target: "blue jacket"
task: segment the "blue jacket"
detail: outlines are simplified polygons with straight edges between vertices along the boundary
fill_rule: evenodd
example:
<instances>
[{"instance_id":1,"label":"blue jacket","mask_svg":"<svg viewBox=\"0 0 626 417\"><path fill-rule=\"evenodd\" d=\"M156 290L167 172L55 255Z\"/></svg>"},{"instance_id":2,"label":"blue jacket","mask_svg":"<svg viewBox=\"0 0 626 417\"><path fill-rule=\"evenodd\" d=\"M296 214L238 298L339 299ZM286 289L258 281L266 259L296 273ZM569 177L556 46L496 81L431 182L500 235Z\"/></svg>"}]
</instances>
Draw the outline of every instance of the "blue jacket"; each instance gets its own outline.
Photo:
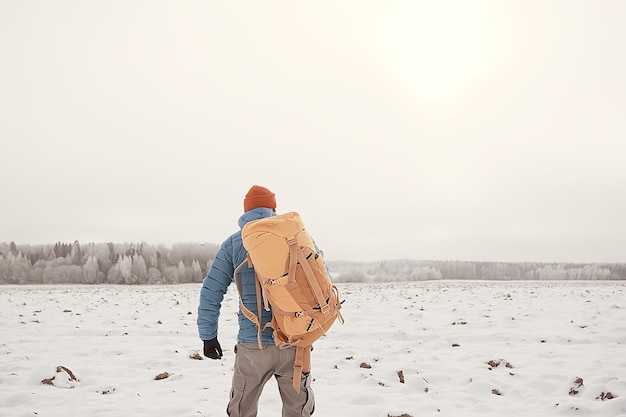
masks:
<instances>
[{"instance_id":1,"label":"blue jacket","mask_svg":"<svg viewBox=\"0 0 626 417\"><path fill-rule=\"evenodd\" d=\"M225 240L217 253L210 269L203 281L200 297L197 322L200 340L209 340L217 337L218 331L218 322L221 304L229 286L233 281L234 270L247 258L247 252L243 245L241 234L241 229L247 222L277 215L273 210L266 208L257 208L244 213L239 219L240 230L235 233ZM256 286L254 270L244 265L242 273L242 298L244 305L254 313L258 315L257 308ZM238 341L246 343L258 343L258 333L254 324L243 315L240 308L239 313L239 326ZM273 344L273 328L266 328L262 334L262 344ZM272 315L261 306L262 316L262 326L271 321Z\"/></svg>"}]
</instances>

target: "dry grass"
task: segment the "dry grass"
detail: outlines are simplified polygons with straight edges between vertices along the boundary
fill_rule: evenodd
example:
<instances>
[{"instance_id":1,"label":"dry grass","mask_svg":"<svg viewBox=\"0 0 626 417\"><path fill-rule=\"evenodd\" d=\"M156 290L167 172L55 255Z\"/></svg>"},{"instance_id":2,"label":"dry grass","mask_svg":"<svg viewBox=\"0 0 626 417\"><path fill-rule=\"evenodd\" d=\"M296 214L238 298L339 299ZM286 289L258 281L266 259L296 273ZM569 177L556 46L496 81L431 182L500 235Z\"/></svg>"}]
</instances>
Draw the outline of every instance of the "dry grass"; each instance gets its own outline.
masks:
<instances>
[{"instance_id":1,"label":"dry grass","mask_svg":"<svg viewBox=\"0 0 626 417\"><path fill-rule=\"evenodd\" d=\"M72 371L68 368L64 366L59 366L55 369L57 373L64 372L68 375L69 379L76 382L78 381L78 379ZM48 385L56 386L54 383L55 376L52 377L43 379L40 383Z\"/></svg>"}]
</instances>

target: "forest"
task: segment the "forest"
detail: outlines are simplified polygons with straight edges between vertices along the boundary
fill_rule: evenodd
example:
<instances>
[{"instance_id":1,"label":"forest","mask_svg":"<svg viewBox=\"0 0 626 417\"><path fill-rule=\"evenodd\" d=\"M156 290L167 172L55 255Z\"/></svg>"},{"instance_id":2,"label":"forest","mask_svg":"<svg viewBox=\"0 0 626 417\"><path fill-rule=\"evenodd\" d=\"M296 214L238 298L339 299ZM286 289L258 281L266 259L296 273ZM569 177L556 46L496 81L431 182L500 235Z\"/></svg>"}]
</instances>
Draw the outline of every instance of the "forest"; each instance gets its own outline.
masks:
<instances>
[{"instance_id":1,"label":"forest","mask_svg":"<svg viewBox=\"0 0 626 417\"><path fill-rule=\"evenodd\" d=\"M0 244L0 284L111 284L144 285L200 283L206 275L219 248L218 244L202 243L179 243L167 246L143 243L95 243L81 244L76 241L72 243L59 242L45 245L17 245L13 242ZM442 261L426 260L396 259L370 262L335 261L327 260L327 266L334 282L389 282L443 280L626 280L626 263L550 263L478 262L447 260Z\"/></svg>"},{"instance_id":2,"label":"forest","mask_svg":"<svg viewBox=\"0 0 626 417\"><path fill-rule=\"evenodd\" d=\"M0 243L0 284L59 284L63 283L90 284L172 284L201 282L211 265L219 246L214 244L181 243L168 246L143 243L91 243L83 245L76 241L72 243L57 242L53 245L17 245L13 242L9 243Z\"/></svg>"},{"instance_id":3,"label":"forest","mask_svg":"<svg viewBox=\"0 0 626 417\"><path fill-rule=\"evenodd\" d=\"M626 264L620 263L545 263L523 262L482 262L446 260L445 261L427 260L396 259L362 263L348 262L329 263L334 282L391 282L441 280L587 280L626 280Z\"/></svg>"}]
</instances>

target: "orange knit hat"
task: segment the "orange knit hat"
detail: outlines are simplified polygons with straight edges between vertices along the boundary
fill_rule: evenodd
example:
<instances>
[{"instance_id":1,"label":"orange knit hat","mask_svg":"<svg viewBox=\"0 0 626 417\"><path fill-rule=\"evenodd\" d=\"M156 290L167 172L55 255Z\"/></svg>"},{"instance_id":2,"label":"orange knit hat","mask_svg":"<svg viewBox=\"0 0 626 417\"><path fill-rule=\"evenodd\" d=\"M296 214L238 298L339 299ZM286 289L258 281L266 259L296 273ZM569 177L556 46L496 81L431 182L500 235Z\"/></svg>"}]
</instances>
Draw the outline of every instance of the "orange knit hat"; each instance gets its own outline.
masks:
<instances>
[{"instance_id":1,"label":"orange knit hat","mask_svg":"<svg viewBox=\"0 0 626 417\"><path fill-rule=\"evenodd\" d=\"M244 212L260 207L264 207L272 209L276 209L276 203L275 194L268 189L262 186L254 185L250 189L246 195L244 201Z\"/></svg>"}]
</instances>

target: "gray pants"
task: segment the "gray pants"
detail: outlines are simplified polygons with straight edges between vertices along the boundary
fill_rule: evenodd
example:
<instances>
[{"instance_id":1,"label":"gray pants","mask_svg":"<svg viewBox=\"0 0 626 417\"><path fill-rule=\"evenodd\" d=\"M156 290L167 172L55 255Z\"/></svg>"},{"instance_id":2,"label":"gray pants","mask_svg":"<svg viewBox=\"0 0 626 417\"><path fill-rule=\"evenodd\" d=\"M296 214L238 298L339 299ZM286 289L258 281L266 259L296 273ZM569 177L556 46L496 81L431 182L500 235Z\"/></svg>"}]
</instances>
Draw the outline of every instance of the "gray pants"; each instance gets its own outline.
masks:
<instances>
[{"instance_id":1,"label":"gray pants","mask_svg":"<svg viewBox=\"0 0 626 417\"><path fill-rule=\"evenodd\" d=\"M257 344L243 343L238 343L235 349L236 353L230 400L226 411L230 417L256 417L259 399L264 386L273 375L276 379L283 405L282 412L282 417L308 417L312 415L314 410L314 396L311 386L311 377L309 373L302 373L301 390L298 394L293 386L293 367L296 349L292 348L281 350L274 345L265 345L260 350Z\"/></svg>"}]
</instances>

